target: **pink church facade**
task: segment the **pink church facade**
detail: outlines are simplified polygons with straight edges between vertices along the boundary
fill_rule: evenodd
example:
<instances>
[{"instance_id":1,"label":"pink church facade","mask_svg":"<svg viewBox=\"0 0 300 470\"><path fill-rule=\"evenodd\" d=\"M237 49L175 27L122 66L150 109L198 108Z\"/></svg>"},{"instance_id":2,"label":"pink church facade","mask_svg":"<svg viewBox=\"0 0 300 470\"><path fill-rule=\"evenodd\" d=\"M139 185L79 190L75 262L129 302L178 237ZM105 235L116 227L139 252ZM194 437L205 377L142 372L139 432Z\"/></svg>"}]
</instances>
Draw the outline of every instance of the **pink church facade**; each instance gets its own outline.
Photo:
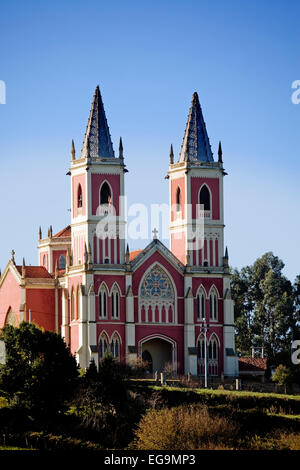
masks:
<instances>
[{"instance_id":1,"label":"pink church facade","mask_svg":"<svg viewBox=\"0 0 300 470\"><path fill-rule=\"evenodd\" d=\"M0 279L0 329L5 323L19 324L22 320L34 322L43 327L61 333L82 368L87 367L92 359L99 363L107 350L120 361L133 362L140 358L148 361L150 372L161 371L168 365L176 373L204 374L205 339L203 331L204 323L208 326L206 347L209 375L214 376L236 376L238 372L234 340L234 306L231 298L227 248L224 255L223 179L225 174L222 159L222 150L219 144L218 161L214 161L197 93L193 97L179 159L176 163L171 146L169 169L167 177L170 197L170 249L158 240L155 233L153 241L142 250L130 252L124 238L125 217L123 203L126 170L121 139L119 149L119 157L115 156L100 92L97 86L94 96L80 157L76 158L74 144L70 168L72 209L70 226L53 235L51 226L45 239L39 234L39 266L16 266L14 252ZM114 232L105 234L106 220L113 212ZM200 236L194 233L200 206L203 222ZM99 235L99 222L104 231Z\"/></svg>"}]
</instances>

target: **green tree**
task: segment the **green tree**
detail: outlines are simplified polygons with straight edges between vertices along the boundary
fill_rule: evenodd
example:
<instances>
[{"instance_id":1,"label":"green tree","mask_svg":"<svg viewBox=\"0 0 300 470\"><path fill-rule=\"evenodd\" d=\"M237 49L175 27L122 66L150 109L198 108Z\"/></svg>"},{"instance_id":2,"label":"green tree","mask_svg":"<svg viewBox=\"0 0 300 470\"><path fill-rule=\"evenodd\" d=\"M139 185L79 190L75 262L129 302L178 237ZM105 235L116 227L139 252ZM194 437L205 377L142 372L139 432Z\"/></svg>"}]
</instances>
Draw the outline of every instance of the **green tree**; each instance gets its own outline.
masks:
<instances>
[{"instance_id":1,"label":"green tree","mask_svg":"<svg viewBox=\"0 0 300 470\"><path fill-rule=\"evenodd\" d=\"M77 382L78 372L78 367L75 359L70 352L61 336L49 331L43 331L33 324L22 322L18 328L7 324L0 333L0 338L4 341L6 348L6 363L0 366L0 390L5 393L10 405L26 408L34 416L52 416L63 410L65 401L71 397Z\"/></svg>"},{"instance_id":2,"label":"green tree","mask_svg":"<svg viewBox=\"0 0 300 470\"><path fill-rule=\"evenodd\" d=\"M285 387L285 393L286 391L286 387L292 383L293 379L293 374L292 370L288 367L282 364L280 364L276 369L273 375L272 380L280 385Z\"/></svg>"},{"instance_id":3,"label":"green tree","mask_svg":"<svg viewBox=\"0 0 300 470\"><path fill-rule=\"evenodd\" d=\"M236 269L232 275L232 291L235 302L235 313L238 351L243 354L250 354L250 346L263 347L271 361L278 352L289 348L296 325L297 317L295 306L295 291L291 283L282 273L284 263L270 251L256 260L253 265L242 268L240 272Z\"/></svg>"}]
</instances>

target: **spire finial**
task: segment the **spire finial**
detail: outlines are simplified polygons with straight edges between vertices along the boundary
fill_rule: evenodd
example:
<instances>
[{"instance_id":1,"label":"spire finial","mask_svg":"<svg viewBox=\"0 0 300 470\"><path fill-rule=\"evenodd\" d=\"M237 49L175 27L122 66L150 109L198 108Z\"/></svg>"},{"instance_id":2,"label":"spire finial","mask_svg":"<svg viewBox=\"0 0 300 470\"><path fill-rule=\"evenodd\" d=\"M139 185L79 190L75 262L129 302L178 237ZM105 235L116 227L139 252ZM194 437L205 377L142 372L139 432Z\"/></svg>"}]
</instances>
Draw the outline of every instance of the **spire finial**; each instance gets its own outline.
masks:
<instances>
[{"instance_id":1,"label":"spire finial","mask_svg":"<svg viewBox=\"0 0 300 470\"><path fill-rule=\"evenodd\" d=\"M55 278L56 280L59 276L58 264L58 260L56 260L55 267Z\"/></svg>"},{"instance_id":2,"label":"spire finial","mask_svg":"<svg viewBox=\"0 0 300 470\"><path fill-rule=\"evenodd\" d=\"M187 123L183 140L179 157L179 162L192 161L213 162L213 156L210 145L205 123L202 112L197 92L194 92L191 104Z\"/></svg>"},{"instance_id":3,"label":"spire finial","mask_svg":"<svg viewBox=\"0 0 300 470\"><path fill-rule=\"evenodd\" d=\"M227 258L229 258L228 253L228 249L226 245L225 254L225 258L229 259Z\"/></svg>"},{"instance_id":4,"label":"spire finial","mask_svg":"<svg viewBox=\"0 0 300 470\"><path fill-rule=\"evenodd\" d=\"M119 148L119 158L123 160L124 156L123 158L123 150L122 137L120 137Z\"/></svg>"},{"instance_id":5,"label":"spire finial","mask_svg":"<svg viewBox=\"0 0 300 470\"><path fill-rule=\"evenodd\" d=\"M15 265L15 257L14 257L15 255L15 251L13 249L11 252L11 260Z\"/></svg>"},{"instance_id":6,"label":"spire finial","mask_svg":"<svg viewBox=\"0 0 300 470\"><path fill-rule=\"evenodd\" d=\"M26 270L25 260L23 256L22 267L22 278L25 278L25 268Z\"/></svg>"},{"instance_id":7,"label":"spire finial","mask_svg":"<svg viewBox=\"0 0 300 470\"><path fill-rule=\"evenodd\" d=\"M71 154L72 158L72 160L75 160L75 154L76 156L74 141L72 138Z\"/></svg>"},{"instance_id":8,"label":"spire finial","mask_svg":"<svg viewBox=\"0 0 300 470\"><path fill-rule=\"evenodd\" d=\"M130 259L130 257L129 246L127 242L125 257L125 263L128 264Z\"/></svg>"},{"instance_id":9,"label":"spire finial","mask_svg":"<svg viewBox=\"0 0 300 470\"><path fill-rule=\"evenodd\" d=\"M40 225L39 230L39 240L43 239L42 238L42 230Z\"/></svg>"},{"instance_id":10,"label":"spire finial","mask_svg":"<svg viewBox=\"0 0 300 470\"><path fill-rule=\"evenodd\" d=\"M219 163L223 163L222 156L222 148L221 141L219 141L218 154L218 159Z\"/></svg>"},{"instance_id":11,"label":"spire finial","mask_svg":"<svg viewBox=\"0 0 300 470\"><path fill-rule=\"evenodd\" d=\"M94 95L89 117L81 154L81 158L88 158L88 152L90 157L93 159L108 158L113 158L115 157L110 134L100 91L98 84L97 86Z\"/></svg>"},{"instance_id":12,"label":"spire finial","mask_svg":"<svg viewBox=\"0 0 300 470\"><path fill-rule=\"evenodd\" d=\"M174 162L174 157L173 146L171 143L170 152L170 164L173 164Z\"/></svg>"}]
</instances>

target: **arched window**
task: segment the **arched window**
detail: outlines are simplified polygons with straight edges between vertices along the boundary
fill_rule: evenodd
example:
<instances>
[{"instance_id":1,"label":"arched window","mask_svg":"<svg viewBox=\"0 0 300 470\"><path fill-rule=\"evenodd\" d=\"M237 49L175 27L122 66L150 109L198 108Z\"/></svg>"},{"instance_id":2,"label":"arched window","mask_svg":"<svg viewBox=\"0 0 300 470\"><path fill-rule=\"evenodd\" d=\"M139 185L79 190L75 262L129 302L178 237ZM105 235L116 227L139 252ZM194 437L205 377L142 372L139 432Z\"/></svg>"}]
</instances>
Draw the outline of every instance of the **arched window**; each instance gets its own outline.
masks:
<instances>
[{"instance_id":1,"label":"arched window","mask_svg":"<svg viewBox=\"0 0 300 470\"><path fill-rule=\"evenodd\" d=\"M46 255L43 255L43 266L46 267L47 267L47 259Z\"/></svg>"},{"instance_id":2,"label":"arched window","mask_svg":"<svg viewBox=\"0 0 300 470\"><path fill-rule=\"evenodd\" d=\"M106 287L103 285L102 285L99 292L99 318L107 318L107 311L108 295Z\"/></svg>"},{"instance_id":3,"label":"arched window","mask_svg":"<svg viewBox=\"0 0 300 470\"><path fill-rule=\"evenodd\" d=\"M176 310L175 293L173 285L170 278L163 268L158 265L154 265L146 274L141 283L139 294L139 317L142 322L142 312L145 311L145 318L143 321L148 322L163 323L163 318L166 323L176 323Z\"/></svg>"},{"instance_id":4,"label":"arched window","mask_svg":"<svg viewBox=\"0 0 300 470\"><path fill-rule=\"evenodd\" d=\"M181 191L179 187L178 186L176 193L176 212L181 212L182 202Z\"/></svg>"},{"instance_id":5,"label":"arched window","mask_svg":"<svg viewBox=\"0 0 300 470\"><path fill-rule=\"evenodd\" d=\"M209 343L208 354L208 358L211 360L217 361L218 359L218 341L215 335L213 334L210 339Z\"/></svg>"},{"instance_id":6,"label":"arched window","mask_svg":"<svg viewBox=\"0 0 300 470\"><path fill-rule=\"evenodd\" d=\"M65 255L60 255L59 260L59 268L60 270L64 270L66 266L66 262Z\"/></svg>"},{"instance_id":7,"label":"arched window","mask_svg":"<svg viewBox=\"0 0 300 470\"><path fill-rule=\"evenodd\" d=\"M71 321L75 320L76 316L76 296L75 291L76 290L72 289L71 296Z\"/></svg>"},{"instance_id":8,"label":"arched window","mask_svg":"<svg viewBox=\"0 0 300 470\"><path fill-rule=\"evenodd\" d=\"M78 185L77 198L77 206L78 208L82 208L82 200L83 202L82 195L82 188L80 184Z\"/></svg>"},{"instance_id":9,"label":"arched window","mask_svg":"<svg viewBox=\"0 0 300 470\"><path fill-rule=\"evenodd\" d=\"M206 295L204 290L203 287L201 287L198 292L197 297L197 319L200 320L205 319L205 305Z\"/></svg>"},{"instance_id":10,"label":"arched window","mask_svg":"<svg viewBox=\"0 0 300 470\"><path fill-rule=\"evenodd\" d=\"M111 201L111 191L109 186L107 182L104 182L101 188L100 193L100 203L101 205L104 204L110 205Z\"/></svg>"},{"instance_id":11,"label":"arched window","mask_svg":"<svg viewBox=\"0 0 300 470\"><path fill-rule=\"evenodd\" d=\"M120 316L120 294L117 286L115 285L112 291L111 300L111 317L114 319L118 319Z\"/></svg>"},{"instance_id":12,"label":"arched window","mask_svg":"<svg viewBox=\"0 0 300 470\"><path fill-rule=\"evenodd\" d=\"M211 205L210 197L210 193L208 187L205 185L202 186L200 193L200 205L201 205L205 206L202 208L206 211L210 211Z\"/></svg>"},{"instance_id":13,"label":"arched window","mask_svg":"<svg viewBox=\"0 0 300 470\"><path fill-rule=\"evenodd\" d=\"M218 296L215 288L213 287L211 290L209 297L210 315L210 320L215 321L217 320L218 316Z\"/></svg>"},{"instance_id":14,"label":"arched window","mask_svg":"<svg viewBox=\"0 0 300 470\"><path fill-rule=\"evenodd\" d=\"M117 333L115 333L112 338L110 346L110 351L114 358L118 360L120 359L120 339Z\"/></svg>"},{"instance_id":15,"label":"arched window","mask_svg":"<svg viewBox=\"0 0 300 470\"><path fill-rule=\"evenodd\" d=\"M99 342L99 356L101 361L105 355L108 351L108 346L109 344L108 337L105 332L103 332L100 337Z\"/></svg>"},{"instance_id":16,"label":"arched window","mask_svg":"<svg viewBox=\"0 0 300 470\"><path fill-rule=\"evenodd\" d=\"M205 357L205 343L204 336L200 336L200 338L198 338L197 345L197 353L198 359L204 359Z\"/></svg>"},{"instance_id":17,"label":"arched window","mask_svg":"<svg viewBox=\"0 0 300 470\"><path fill-rule=\"evenodd\" d=\"M76 315L76 319L80 319L81 315L81 291L79 286L77 289L77 306Z\"/></svg>"}]
</instances>

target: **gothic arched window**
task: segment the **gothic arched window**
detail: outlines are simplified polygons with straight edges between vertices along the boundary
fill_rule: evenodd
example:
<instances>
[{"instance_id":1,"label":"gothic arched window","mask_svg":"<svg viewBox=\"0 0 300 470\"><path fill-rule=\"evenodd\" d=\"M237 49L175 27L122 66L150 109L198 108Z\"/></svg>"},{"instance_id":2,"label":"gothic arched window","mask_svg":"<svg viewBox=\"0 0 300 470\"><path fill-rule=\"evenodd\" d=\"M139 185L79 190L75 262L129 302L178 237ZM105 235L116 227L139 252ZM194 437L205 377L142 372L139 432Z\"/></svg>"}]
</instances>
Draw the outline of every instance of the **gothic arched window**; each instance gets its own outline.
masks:
<instances>
[{"instance_id":1,"label":"gothic arched window","mask_svg":"<svg viewBox=\"0 0 300 470\"><path fill-rule=\"evenodd\" d=\"M112 338L111 340L110 347L110 351L114 358L118 360L120 357L120 339L117 333L115 333Z\"/></svg>"},{"instance_id":2,"label":"gothic arched window","mask_svg":"<svg viewBox=\"0 0 300 470\"><path fill-rule=\"evenodd\" d=\"M78 287L77 290L77 303L76 301L77 305L76 314L76 319L80 319L81 313L81 296L80 287Z\"/></svg>"},{"instance_id":3,"label":"gothic arched window","mask_svg":"<svg viewBox=\"0 0 300 470\"><path fill-rule=\"evenodd\" d=\"M218 317L218 295L216 290L214 286L211 290L209 297L210 315L210 320L216 321Z\"/></svg>"},{"instance_id":4,"label":"gothic arched window","mask_svg":"<svg viewBox=\"0 0 300 470\"><path fill-rule=\"evenodd\" d=\"M198 292L197 297L197 319L200 320L205 319L205 303L206 295L204 290L203 287L201 287Z\"/></svg>"},{"instance_id":5,"label":"gothic arched window","mask_svg":"<svg viewBox=\"0 0 300 470\"><path fill-rule=\"evenodd\" d=\"M111 317L115 319L118 319L120 315L120 295L118 287L115 285L112 291L111 300Z\"/></svg>"},{"instance_id":6,"label":"gothic arched window","mask_svg":"<svg viewBox=\"0 0 300 470\"><path fill-rule=\"evenodd\" d=\"M65 269L66 265L66 262L65 255L60 255L59 260L59 269L61 270Z\"/></svg>"},{"instance_id":7,"label":"gothic arched window","mask_svg":"<svg viewBox=\"0 0 300 470\"><path fill-rule=\"evenodd\" d=\"M111 202L111 191L109 186L107 182L104 182L101 188L100 193L100 205L105 204L109 205Z\"/></svg>"},{"instance_id":8,"label":"gothic arched window","mask_svg":"<svg viewBox=\"0 0 300 470\"><path fill-rule=\"evenodd\" d=\"M72 289L71 296L71 321L75 320L76 316L76 296L75 291L76 290Z\"/></svg>"},{"instance_id":9,"label":"gothic arched window","mask_svg":"<svg viewBox=\"0 0 300 470\"><path fill-rule=\"evenodd\" d=\"M208 357L210 360L214 360L217 361L218 359L218 341L215 335L213 334L210 339L209 344L208 353Z\"/></svg>"},{"instance_id":10,"label":"gothic arched window","mask_svg":"<svg viewBox=\"0 0 300 470\"><path fill-rule=\"evenodd\" d=\"M176 193L176 212L181 212L182 199L181 194L181 190L178 186Z\"/></svg>"},{"instance_id":11,"label":"gothic arched window","mask_svg":"<svg viewBox=\"0 0 300 470\"><path fill-rule=\"evenodd\" d=\"M202 189L201 187L200 195L199 199L200 205L203 205L203 210L208 211L210 211L211 207L210 194L208 187L205 185L203 185Z\"/></svg>"},{"instance_id":12,"label":"gothic arched window","mask_svg":"<svg viewBox=\"0 0 300 470\"><path fill-rule=\"evenodd\" d=\"M142 311L145 311L145 322L157 322L161 323L163 321L169 323L175 323L176 320L175 315L175 293L172 282L167 274L159 265L155 265L146 275L143 280L140 288L139 303L140 320L142 315Z\"/></svg>"},{"instance_id":13,"label":"gothic arched window","mask_svg":"<svg viewBox=\"0 0 300 470\"><path fill-rule=\"evenodd\" d=\"M103 285L102 285L99 292L99 318L107 318L107 311L108 295L106 287Z\"/></svg>"},{"instance_id":14,"label":"gothic arched window","mask_svg":"<svg viewBox=\"0 0 300 470\"><path fill-rule=\"evenodd\" d=\"M100 337L99 342L99 354L100 360L103 359L103 358L108 351L108 346L109 344L108 337L105 332L103 332Z\"/></svg>"},{"instance_id":15,"label":"gothic arched window","mask_svg":"<svg viewBox=\"0 0 300 470\"><path fill-rule=\"evenodd\" d=\"M77 198L77 206L78 208L82 208L82 200L83 202L82 195L82 189L81 184L78 185Z\"/></svg>"}]
</instances>

